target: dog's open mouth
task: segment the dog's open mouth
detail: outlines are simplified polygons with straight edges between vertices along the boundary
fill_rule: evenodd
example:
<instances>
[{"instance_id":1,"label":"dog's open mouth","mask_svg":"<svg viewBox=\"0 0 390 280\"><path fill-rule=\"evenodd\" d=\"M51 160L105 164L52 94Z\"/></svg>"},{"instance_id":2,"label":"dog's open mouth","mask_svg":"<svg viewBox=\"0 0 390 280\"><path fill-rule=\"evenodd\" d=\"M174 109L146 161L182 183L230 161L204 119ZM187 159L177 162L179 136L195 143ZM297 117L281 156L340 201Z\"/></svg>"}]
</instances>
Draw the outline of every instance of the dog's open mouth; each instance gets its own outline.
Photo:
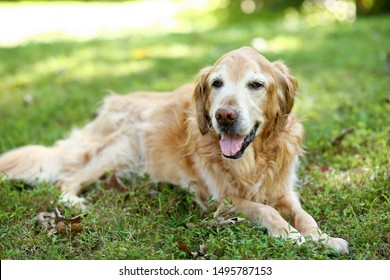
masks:
<instances>
[{"instance_id":1,"label":"dog's open mouth","mask_svg":"<svg viewBox=\"0 0 390 280\"><path fill-rule=\"evenodd\" d=\"M244 154L245 150L254 139L259 125L257 123L252 129L248 136L244 136L232 134L228 132L223 132L220 136L220 147L224 156L227 158L234 159L239 159Z\"/></svg>"}]
</instances>

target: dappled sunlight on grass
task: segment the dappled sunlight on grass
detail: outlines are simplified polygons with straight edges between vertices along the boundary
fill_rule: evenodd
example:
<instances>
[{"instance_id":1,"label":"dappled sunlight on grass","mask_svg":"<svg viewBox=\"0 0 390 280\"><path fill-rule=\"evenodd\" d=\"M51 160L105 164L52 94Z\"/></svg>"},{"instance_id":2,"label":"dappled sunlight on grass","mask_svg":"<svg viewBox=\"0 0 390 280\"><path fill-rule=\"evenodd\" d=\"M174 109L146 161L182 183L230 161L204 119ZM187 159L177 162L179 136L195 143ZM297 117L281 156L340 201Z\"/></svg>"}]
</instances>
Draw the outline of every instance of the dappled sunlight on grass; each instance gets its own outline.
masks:
<instances>
[{"instance_id":1,"label":"dappled sunlight on grass","mask_svg":"<svg viewBox=\"0 0 390 280\"><path fill-rule=\"evenodd\" d=\"M186 58L192 55L201 55L204 53L199 48L195 49L188 45L174 43L167 47L161 46L162 45L152 46L148 47L148 49L147 53L152 57L156 58L160 57L169 58Z\"/></svg>"},{"instance_id":2,"label":"dappled sunlight on grass","mask_svg":"<svg viewBox=\"0 0 390 280\"><path fill-rule=\"evenodd\" d=\"M50 57L44 60L38 62L33 65L30 65L29 70L23 73L30 78L30 82L33 82L42 77L42 73L49 76L51 75L58 76L60 80L67 79L78 81L89 81L98 78L111 78L121 76L131 76L131 74L144 72L152 67L152 62L144 60L143 61L125 60L119 63L120 57L104 57L104 55L99 54L93 49L86 49L88 48L73 52L71 57L66 56Z\"/></svg>"},{"instance_id":3,"label":"dappled sunlight on grass","mask_svg":"<svg viewBox=\"0 0 390 280\"><path fill-rule=\"evenodd\" d=\"M50 84L55 87L62 88L70 83L88 84L103 80L109 82L109 79L127 79L136 83L139 76L150 77L161 75L166 78L176 73L181 74L181 67L192 67L193 69L186 82L192 81L200 66L185 66L185 61L190 61L189 57L200 57L204 55L207 48L201 47L194 49L191 45L182 43L161 43L150 38L143 38L131 44L125 43L132 38L120 40L118 42L101 40L90 44L78 43L68 48L59 43L60 49L52 53L52 45L42 44L42 49L51 49L48 53L42 52L27 58L26 64L18 65L16 69L3 76L0 96L7 92L18 90L26 91L38 84ZM135 89L147 89L149 84L145 83ZM150 44L142 44L149 41L154 42ZM6 95L0 102L4 102Z\"/></svg>"},{"instance_id":4,"label":"dappled sunlight on grass","mask_svg":"<svg viewBox=\"0 0 390 280\"><path fill-rule=\"evenodd\" d=\"M56 64L60 67L51 67L50 62L51 60L42 62L32 67L30 74L32 79L37 78L41 75L43 69L46 69L47 73L57 74L61 76L70 78L72 80L78 81L80 82L84 80L87 81L98 78L112 78L118 76L129 76L133 73L138 73L143 72L151 68L153 64L149 61L122 63L113 65L110 67L105 61L87 61L77 60L77 54L73 60L65 60L63 64ZM56 66L55 62L54 66Z\"/></svg>"}]
</instances>

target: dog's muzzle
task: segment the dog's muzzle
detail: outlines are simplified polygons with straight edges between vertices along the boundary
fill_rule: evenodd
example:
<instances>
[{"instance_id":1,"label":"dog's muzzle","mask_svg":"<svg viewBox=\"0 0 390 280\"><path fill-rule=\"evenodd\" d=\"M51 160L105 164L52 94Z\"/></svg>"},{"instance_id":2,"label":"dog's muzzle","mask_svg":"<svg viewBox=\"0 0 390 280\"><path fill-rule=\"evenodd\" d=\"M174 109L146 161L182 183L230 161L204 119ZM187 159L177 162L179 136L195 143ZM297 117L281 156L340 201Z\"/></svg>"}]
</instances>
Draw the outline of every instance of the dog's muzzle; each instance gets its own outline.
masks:
<instances>
[{"instance_id":1,"label":"dog's muzzle","mask_svg":"<svg viewBox=\"0 0 390 280\"><path fill-rule=\"evenodd\" d=\"M235 159L239 159L244 154L245 150L254 139L258 128L259 124L255 124L254 126L248 135L242 135L237 132L238 118L238 112L234 108L226 107L221 107L216 111L215 116L218 123L220 133L220 147L223 154L226 158Z\"/></svg>"}]
</instances>

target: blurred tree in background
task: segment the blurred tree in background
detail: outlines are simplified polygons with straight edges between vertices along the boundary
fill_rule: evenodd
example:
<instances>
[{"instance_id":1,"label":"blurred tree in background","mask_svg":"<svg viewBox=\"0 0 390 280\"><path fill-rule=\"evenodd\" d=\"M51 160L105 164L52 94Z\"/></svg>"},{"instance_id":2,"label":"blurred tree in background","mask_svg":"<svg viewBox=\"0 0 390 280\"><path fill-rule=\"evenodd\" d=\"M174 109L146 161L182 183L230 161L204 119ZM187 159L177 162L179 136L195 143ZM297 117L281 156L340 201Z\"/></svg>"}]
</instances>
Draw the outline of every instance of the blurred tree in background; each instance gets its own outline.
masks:
<instances>
[{"instance_id":1,"label":"blurred tree in background","mask_svg":"<svg viewBox=\"0 0 390 280\"><path fill-rule=\"evenodd\" d=\"M308 10L308 8L326 9L333 13L337 9L348 6L346 5L353 6L355 15L360 16L366 16L390 13L390 0L292 0L288 1L284 0L227 0L225 19L229 21L241 20L244 16L247 20L247 15L257 16L261 15L263 17L275 17L282 16L287 9L294 9L299 12L304 13Z\"/></svg>"},{"instance_id":2,"label":"blurred tree in background","mask_svg":"<svg viewBox=\"0 0 390 280\"><path fill-rule=\"evenodd\" d=\"M356 0L357 14L360 15L374 15L381 14L390 13L390 1L388 0Z\"/></svg>"}]
</instances>

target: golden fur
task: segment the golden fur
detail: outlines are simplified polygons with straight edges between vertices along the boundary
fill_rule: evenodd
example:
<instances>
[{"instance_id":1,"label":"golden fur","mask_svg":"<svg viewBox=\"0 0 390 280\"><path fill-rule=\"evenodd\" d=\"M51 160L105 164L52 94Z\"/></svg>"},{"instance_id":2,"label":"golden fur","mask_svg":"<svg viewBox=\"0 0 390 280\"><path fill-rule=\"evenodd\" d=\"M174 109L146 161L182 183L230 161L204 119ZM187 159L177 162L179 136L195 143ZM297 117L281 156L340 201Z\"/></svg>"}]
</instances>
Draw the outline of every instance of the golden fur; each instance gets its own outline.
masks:
<instances>
[{"instance_id":1,"label":"golden fur","mask_svg":"<svg viewBox=\"0 0 390 280\"><path fill-rule=\"evenodd\" d=\"M181 186L191 192L200 206L206 210L210 197L219 201L229 198L234 206L228 210L244 213L251 221L259 223L266 227L270 235L293 239L300 243L305 241L304 236L310 235L313 240L320 240L341 253L348 252L348 242L339 238L332 238L321 232L313 218L302 209L294 189L296 179L295 170L302 148L303 128L292 112L297 85L296 80L282 62L270 62L251 48L246 47L224 54L213 66L201 70L195 85L186 85L172 92L164 93L133 93L125 96L111 95L106 98L97 118L83 128L74 130L68 138L57 142L53 147L27 146L9 152L0 157L0 171L10 178L17 178L32 183L47 181L58 183L66 198L74 203L82 202L78 195L84 187L97 180L108 171L114 171L121 176L148 173L153 180L167 182ZM215 215L225 210L222 202Z\"/></svg>"}]
</instances>

